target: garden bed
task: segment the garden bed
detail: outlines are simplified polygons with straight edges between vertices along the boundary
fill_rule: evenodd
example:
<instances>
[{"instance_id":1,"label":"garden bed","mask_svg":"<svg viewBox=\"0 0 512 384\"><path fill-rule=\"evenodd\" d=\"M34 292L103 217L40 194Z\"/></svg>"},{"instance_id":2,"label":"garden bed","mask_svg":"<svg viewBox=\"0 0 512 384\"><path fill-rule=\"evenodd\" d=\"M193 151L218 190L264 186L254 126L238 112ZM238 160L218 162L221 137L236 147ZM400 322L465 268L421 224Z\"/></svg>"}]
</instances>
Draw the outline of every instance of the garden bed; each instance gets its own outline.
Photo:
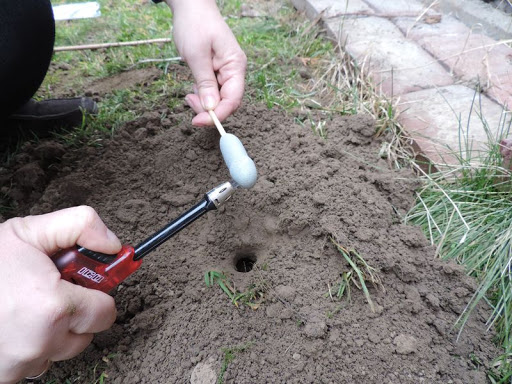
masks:
<instances>
[{"instance_id":1,"label":"garden bed","mask_svg":"<svg viewBox=\"0 0 512 384\"><path fill-rule=\"evenodd\" d=\"M55 363L46 379L58 382L94 382L101 373L112 383L214 382L239 383L485 383L491 359L499 354L485 325L489 311L479 305L458 338L455 324L476 287L460 266L435 259L435 251L418 228L402 225L402 218L413 202L413 192L418 183L409 171L391 171L386 161L378 157L381 141L374 138L374 121L366 116L335 116L326 121L327 140L317 137L310 129L295 122L305 119L301 114L287 114L248 103L224 124L227 131L238 135L258 167L259 180L252 190L240 190L218 211L212 211L146 257L141 269L113 292L119 313L112 329L97 335L88 350L71 361ZM100 146L64 152L61 145L50 140L24 146L13 169L2 177L18 207L12 214L37 214L84 203L93 207L123 242L136 244L199 201L205 192L230 178L218 148L219 137L216 129L191 127L192 112L181 106L171 111L164 105L123 126ZM356 253L378 272L382 286L367 283L374 311L362 291L353 284L349 296L335 297L343 275L352 269L332 240L349 250L353 261ZM207 271L223 272L236 291L250 294L234 304L217 284L207 288L203 277ZM238 271L240 258L254 262L249 272Z\"/></svg>"}]
</instances>

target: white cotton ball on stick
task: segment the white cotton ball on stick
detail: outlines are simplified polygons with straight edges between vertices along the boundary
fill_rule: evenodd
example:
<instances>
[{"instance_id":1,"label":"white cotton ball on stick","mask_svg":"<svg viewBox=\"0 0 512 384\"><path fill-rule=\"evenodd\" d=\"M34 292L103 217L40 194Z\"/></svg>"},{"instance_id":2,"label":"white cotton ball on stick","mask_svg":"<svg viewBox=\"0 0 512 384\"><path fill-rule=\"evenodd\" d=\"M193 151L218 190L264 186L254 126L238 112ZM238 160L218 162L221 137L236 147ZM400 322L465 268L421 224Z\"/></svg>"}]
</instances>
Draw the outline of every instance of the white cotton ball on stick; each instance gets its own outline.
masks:
<instances>
[{"instance_id":1,"label":"white cotton ball on stick","mask_svg":"<svg viewBox=\"0 0 512 384\"><path fill-rule=\"evenodd\" d=\"M235 136L231 134L224 134L220 140L220 148L225 162L232 178L240 187L249 189L254 186L257 180L257 172L256 167L252 159L248 155L241 141Z\"/></svg>"}]
</instances>

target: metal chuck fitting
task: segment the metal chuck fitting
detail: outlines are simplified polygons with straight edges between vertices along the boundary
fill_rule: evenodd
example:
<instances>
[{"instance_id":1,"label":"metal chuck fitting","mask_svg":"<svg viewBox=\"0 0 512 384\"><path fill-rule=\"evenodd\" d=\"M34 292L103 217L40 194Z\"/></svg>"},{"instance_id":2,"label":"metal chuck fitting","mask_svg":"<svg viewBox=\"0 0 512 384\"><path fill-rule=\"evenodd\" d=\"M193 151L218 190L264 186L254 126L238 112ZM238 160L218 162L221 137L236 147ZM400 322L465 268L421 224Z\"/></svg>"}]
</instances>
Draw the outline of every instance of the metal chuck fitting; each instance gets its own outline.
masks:
<instances>
[{"instance_id":1,"label":"metal chuck fitting","mask_svg":"<svg viewBox=\"0 0 512 384\"><path fill-rule=\"evenodd\" d=\"M236 189L233 182L226 182L210 190L206 195L210 201L214 204L216 208L220 207L223 204L232 196Z\"/></svg>"}]
</instances>

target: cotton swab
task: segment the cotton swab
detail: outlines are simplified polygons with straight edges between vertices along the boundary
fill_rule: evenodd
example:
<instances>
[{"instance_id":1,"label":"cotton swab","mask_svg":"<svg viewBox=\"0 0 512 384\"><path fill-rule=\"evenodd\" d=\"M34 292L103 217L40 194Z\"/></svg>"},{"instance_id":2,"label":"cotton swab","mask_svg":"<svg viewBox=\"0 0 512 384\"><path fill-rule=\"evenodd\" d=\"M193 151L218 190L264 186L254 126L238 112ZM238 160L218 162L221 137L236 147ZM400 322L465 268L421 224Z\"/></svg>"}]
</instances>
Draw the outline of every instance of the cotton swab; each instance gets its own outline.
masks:
<instances>
[{"instance_id":1,"label":"cotton swab","mask_svg":"<svg viewBox=\"0 0 512 384\"><path fill-rule=\"evenodd\" d=\"M257 180L257 172L256 167L252 159L248 155L242 143L235 135L226 133L222 125L213 110L210 110L209 113L221 136L220 143L220 148L225 162L232 178L240 187L249 189L254 186Z\"/></svg>"},{"instance_id":2,"label":"cotton swab","mask_svg":"<svg viewBox=\"0 0 512 384\"><path fill-rule=\"evenodd\" d=\"M209 110L210 117L211 117L215 125L221 136L221 137L227 134L223 127L221 123L218 119L214 111L213 110Z\"/></svg>"}]
</instances>

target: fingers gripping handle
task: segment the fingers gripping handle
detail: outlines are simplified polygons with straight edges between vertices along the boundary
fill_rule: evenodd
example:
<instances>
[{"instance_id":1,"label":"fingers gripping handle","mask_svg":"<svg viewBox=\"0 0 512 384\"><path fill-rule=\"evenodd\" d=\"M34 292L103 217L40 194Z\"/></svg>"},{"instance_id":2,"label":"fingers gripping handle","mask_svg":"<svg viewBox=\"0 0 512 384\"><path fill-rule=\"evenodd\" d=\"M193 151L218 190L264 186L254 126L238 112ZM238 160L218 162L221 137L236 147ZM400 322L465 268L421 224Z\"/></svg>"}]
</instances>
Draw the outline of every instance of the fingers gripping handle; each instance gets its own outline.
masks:
<instances>
[{"instance_id":1,"label":"fingers gripping handle","mask_svg":"<svg viewBox=\"0 0 512 384\"><path fill-rule=\"evenodd\" d=\"M85 287L99 290L107 293L117 286L140 267L142 260L133 261L134 249L131 245L123 245L122 250L116 255L112 255L107 262L105 255L86 250L82 248L74 247L62 250L51 256L51 258L61 273L63 279Z\"/></svg>"},{"instance_id":2,"label":"fingers gripping handle","mask_svg":"<svg viewBox=\"0 0 512 384\"><path fill-rule=\"evenodd\" d=\"M104 292L109 292L123 281L140 267L143 257L207 212L216 209L231 197L236 188L230 182L226 182L213 189L206 194L205 198L179 217L160 230L155 233L136 247L137 254L132 246L125 244L117 255L109 255L96 252L77 246L59 251L51 257L64 280L89 288L100 290Z\"/></svg>"}]
</instances>

